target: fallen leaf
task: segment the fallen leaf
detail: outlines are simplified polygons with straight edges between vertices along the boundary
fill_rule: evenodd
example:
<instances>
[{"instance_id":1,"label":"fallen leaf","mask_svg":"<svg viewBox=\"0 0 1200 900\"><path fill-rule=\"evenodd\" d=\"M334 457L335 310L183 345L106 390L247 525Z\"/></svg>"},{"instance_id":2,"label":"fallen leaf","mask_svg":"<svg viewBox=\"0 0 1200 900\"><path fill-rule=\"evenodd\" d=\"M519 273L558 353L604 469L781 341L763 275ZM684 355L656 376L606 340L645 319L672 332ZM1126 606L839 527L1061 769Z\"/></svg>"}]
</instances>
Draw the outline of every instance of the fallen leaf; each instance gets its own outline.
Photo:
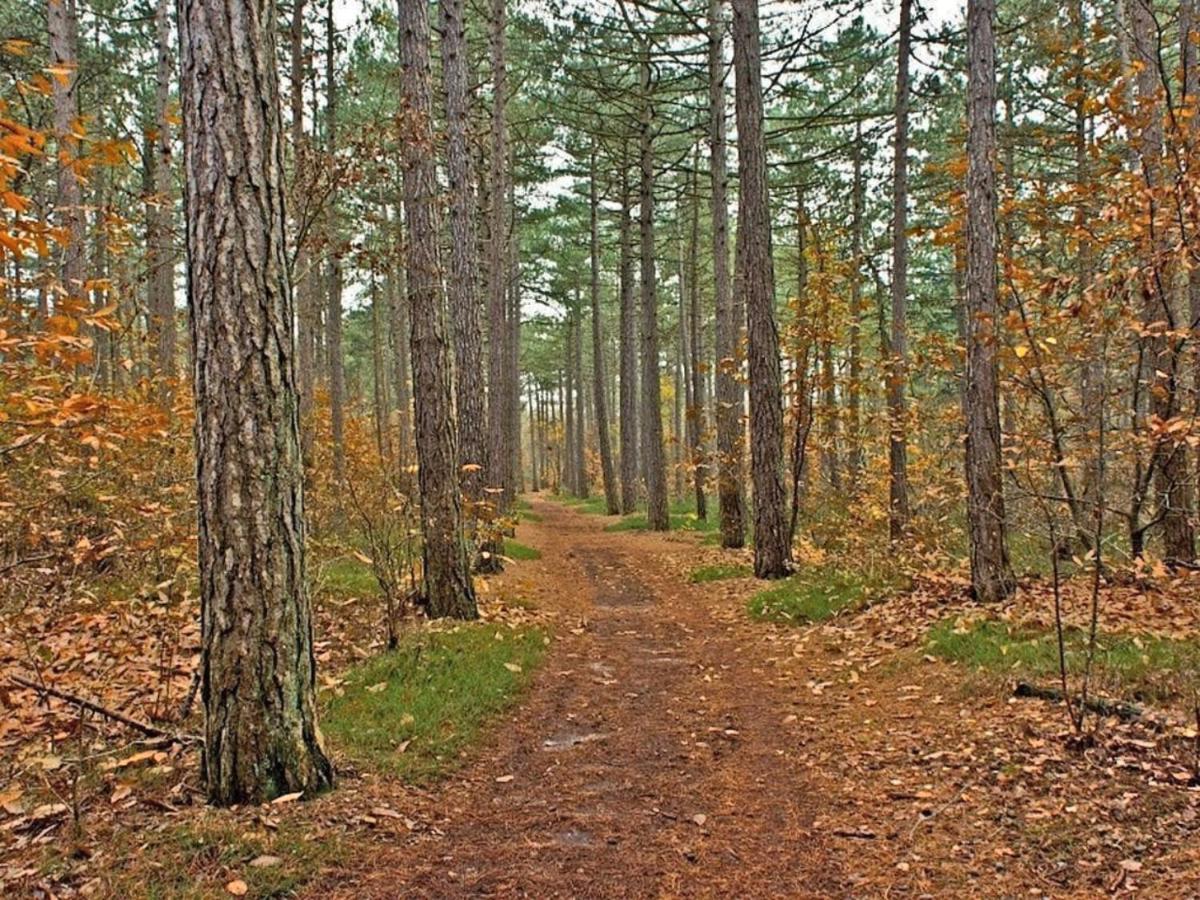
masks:
<instances>
[{"instance_id":1,"label":"fallen leaf","mask_svg":"<svg viewBox=\"0 0 1200 900\"><path fill-rule=\"evenodd\" d=\"M228 893L235 896L243 896L247 894L249 889L245 881L238 879L229 882L224 886Z\"/></svg>"},{"instance_id":2,"label":"fallen leaf","mask_svg":"<svg viewBox=\"0 0 1200 900\"><path fill-rule=\"evenodd\" d=\"M256 868L267 868L279 865L284 861L280 857L271 855L261 855L250 861L249 866Z\"/></svg>"},{"instance_id":3,"label":"fallen leaf","mask_svg":"<svg viewBox=\"0 0 1200 900\"><path fill-rule=\"evenodd\" d=\"M280 805L292 802L298 800L303 795L303 791L299 791L282 795L271 801L271 805Z\"/></svg>"},{"instance_id":4,"label":"fallen leaf","mask_svg":"<svg viewBox=\"0 0 1200 900\"><path fill-rule=\"evenodd\" d=\"M510 774L506 775L499 776L495 779L497 783L508 783L513 781L515 776Z\"/></svg>"}]
</instances>

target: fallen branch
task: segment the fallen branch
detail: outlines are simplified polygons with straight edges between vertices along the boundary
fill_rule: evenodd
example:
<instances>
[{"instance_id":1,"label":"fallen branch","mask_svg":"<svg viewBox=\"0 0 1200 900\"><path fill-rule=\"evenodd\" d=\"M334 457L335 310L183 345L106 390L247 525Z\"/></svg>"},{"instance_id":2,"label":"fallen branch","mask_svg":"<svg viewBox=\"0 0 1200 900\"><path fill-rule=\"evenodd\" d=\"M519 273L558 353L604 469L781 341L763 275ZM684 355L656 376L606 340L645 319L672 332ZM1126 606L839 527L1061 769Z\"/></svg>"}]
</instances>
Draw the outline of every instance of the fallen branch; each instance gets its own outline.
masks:
<instances>
[{"instance_id":1,"label":"fallen branch","mask_svg":"<svg viewBox=\"0 0 1200 900\"><path fill-rule=\"evenodd\" d=\"M202 743L201 739L197 735L173 733L133 718L87 698L14 675L10 680L17 686L31 689L45 695L54 697L123 724L149 737L165 739L173 743Z\"/></svg>"},{"instance_id":2,"label":"fallen branch","mask_svg":"<svg viewBox=\"0 0 1200 900\"><path fill-rule=\"evenodd\" d=\"M1102 698L1088 698L1084 704L1087 711L1106 717L1114 717L1125 722L1137 722L1146 725L1154 730L1162 730L1168 724L1158 717L1147 714L1143 708L1136 704ZM1014 690L1014 696L1022 698L1033 698L1059 702L1064 702L1064 692L1057 688L1042 687L1025 682L1018 682Z\"/></svg>"}]
</instances>

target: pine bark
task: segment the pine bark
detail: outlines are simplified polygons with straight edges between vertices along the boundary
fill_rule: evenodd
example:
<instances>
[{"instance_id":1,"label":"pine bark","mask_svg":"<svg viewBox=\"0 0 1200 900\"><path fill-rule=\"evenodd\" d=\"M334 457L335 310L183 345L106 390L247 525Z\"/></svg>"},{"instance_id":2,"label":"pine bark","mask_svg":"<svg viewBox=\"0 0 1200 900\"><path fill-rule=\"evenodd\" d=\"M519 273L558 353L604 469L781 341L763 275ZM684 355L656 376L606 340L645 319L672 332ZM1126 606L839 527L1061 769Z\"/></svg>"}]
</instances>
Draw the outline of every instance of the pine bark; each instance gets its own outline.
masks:
<instances>
[{"instance_id":1,"label":"pine bark","mask_svg":"<svg viewBox=\"0 0 1200 900\"><path fill-rule=\"evenodd\" d=\"M620 502L609 433L609 423L606 390L607 381L600 293L600 280L599 201L596 181L597 169L596 155L593 150L590 162L589 193L590 233L590 298L591 302L594 409L598 448L601 464L602 480L607 512L610 516L620 514Z\"/></svg>"},{"instance_id":2,"label":"pine bark","mask_svg":"<svg viewBox=\"0 0 1200 900\"><path fill-rule=\"evenodd\" d=\"M56 195L54 207L57 224L66 237L61 250L59 277L67 302L67 308L76 314L86 311L85 270L85 217L82 205L82 188L75 164L81 150L76 130L78 121L78 28L75 0L48 0L49 57L52 69L53 127L56 157Z\"/></svg>"},{"instance_id":3,"label":"pine bark","mask_svg":"<svg viewBox=\"0 0 1200 900\"><path fill-rule=\"evenodd\" d=\"M690 387L689 406L687 412L688 439L691 455L696 516L701 520L707 520L707 500L706 496L707 462L704 444L706 398L704 373L702 363L704 358L699 281L699 220L698 175L694 174L691 180L690 212L691 216L687 255L688 311L687 319Z\"/></svg>"},{"instance_id":4,"label":"pine bark","mask_svg":"<svg viewBox=\"0 0 1200 900\"><path fill-rule=\"evenodd\" d=\"M399 0L398 20L400 33L401 101L410 128L402 144L405 218L408 231L405 252L411 320L411 346L419 491L422 517L424 594L431 617L477 618L474 589L463 538L458 475L458 453L451 383L451 358L447 341L440 258L440 195L433 149L431 82L431 39L427 4L422 0Z\"/></svg>"},{"instance_id":5,"label":"pine bark","mask_svg":"<svg viewBox=\"0 0 1200 900\"><path fill-rule=\"evenodd\" d=\"M1180 399L1180 343L1176 335L1178 324L1172 301L1173 277L1167 262L1167 222L1160 208L1160 193L1163 188L1163 133L1158 36L1159 31L1151 0L1135 0L1132 10L1134 51L1139 65L1135 81L1140 112L1143 118L1140 139L1141 171L1147 199L1147 230L1143 239L1142 296L1142 315L1144 359L1143 374L1149 396L1149 428L1155 423L1166 424L1182 414ZM1153 459L1157 513L1162 522L1163 554L1168 560L1190 562L1195 554L1195 537L1190 515L1187 445L1164 430L1153 436Z\"/></svg>"},{"instance_id":6,"label":"pine bark","mask_svg":"<svg viewBox=\"0 0 1200 900\"><path fill-rule=\"evenodd\" d=\"M335 483L342 484L346 476L345 431L346 384L342 340L343 335L342 306L343 278L337 205L333 202L329 210L327 238L329 244L327 309L326 314L326 347L328 355L331 430ZM338 92L335 77L336 33L334 22L334 0L327 0L326 15L326 148L332 167L337 145Z\"/></svg>"},{"instance_id":7,"label":"pine bark","mask_svg":"<svg viewBox=\"0 0 1200 900\"><path fill-rule=\"evenodd\" d=\"M717 442L717 485L722 547L741 548L745 541L744 458L742 421L743 391L738 380L741 326L731 295L729 273L725 100L724 25L720 0L709 0L709 131L713 272L715 300L715 419Z\"/></svg>"},{"instance_id":8,"label":"pine bark","mask_svg":"<svg viewBox=\"0 0 1200 900\"><path fill-rule=\"evenodd\" d=\"M300 230L306 226L299 215L297 198L304 189L305 168L308 163L308 145L304 129L304 84L305 80L304 25L305 0L293 0L292 13L289 30L290 64L290 99L293 193L293 237L297 243L292 273L297 315L298 353L297 357L300 411L302 456L307 467L312 461L314 434L312 415L315 387L314 297L312 263L308 240Z\"/></svg>"},{"instance_id":9,"label":"pine bark","mask_svg":"<svg viewBox=\"0 0 1200 900\"><path fill-rule=\"evenodd\" d=\"M1002 480L1001 435L998 399L998 347L999 313L996 263L995 16L995 0L968 0L967 223L966 313L967 355L965 402L966 426L966 474L972 586L977 601L992 603L1006 598L1015 587L1005 541L1006 520Z\"/></svg>"},{"instance_id":10,"label":"pine bark","mask_svg":"<svg viewBox=\"0 0 1200 900\"><path fill-rule=\"evenodd\" d=\"M635 511L638 497L639 449L638 418L637 335L638 328L636 295L634 288L631 207L627 168L623 159L621 171L621 205L619 225L619 327L619 375L621 512L626 515Z\"/></svg>"},{"instance_id":11,"label":"pine bark","mask_svg":"<svg viewBox=\"0 0 1200 900\"><path fill-rule=\"evenodd\" d=\"M889 437L889 531L892 542L901 540L910 518L907 472L907 277L908 253L907 228L907 166L909 99L909 67L911 51L911 0L900 0L900 21L897 75L893 180L893 257L890 356L887 374L887 394Z\"/></svg>"},{"instance_id":12,"label":"pine bark","mask_svg":"<svg viewBox=\"0 0 1200 900\"><path fill-rule=\"evenodd\" d=\"M503 489L495 496L501 510L507 509L511 451L508 445L507 387L506 372L508 330L507 313L507 269L506 258L508 219L506 207L507 191L508 138L506 116L508 90L506 52L506 0L490 0L489 41L493 95L491 115L489 190L488 288L488 424L490 443L488 454L490 487Z\"/></svg>"},{"instance_id":13,"label":"pine bark","mask_svg":"<svg viewBox=\"0 0 1200 900\"><path fill-rule=\"evenodd\" d=\"M169 109L171 83L174 77L170 0L157 0L155 10L156 48L155 115L153 185L154 197L148 210L147 233L147 264L150 294L149 303L157 371L164 378L173 379L176 375L177 344L175 315L174 274L175 259L172 232L172 209L171 182L173 163Z\"/></svg>"},{"instance_id":14,"label":"pine bark","mask_svg":"<svg viewBox=\"0 0 1200 900\"><path fill-rule=\"evenodd\" d=\"M311 794L331 785L334 776L317 728L311 608L305 581L305 528L294 359L293 310L286 255L282 138L274 45L276 10L271 0L179 0L179 19L187 206L188 289L193 347L202 643L201 691L205 712L203 768L209 800L221 805L264 801L295 790Z\"/></svg>"},{"instance_id":15,"label":"pine bark","mask_svg":"<svg viewBox=\"0 0 1200 900\"><path fill-rule=\"evenodd\" d=\"M754 572L758 578L776 578L789 574L791 559L790 537L785 519L785 494L782 476L783 424L779 340L774 311L774 274L763 115L758 0L733 0L733 33L737 126L739 138L739 195L735 291L746 299L750 392L751 470L754 493Z\"/></svg>"},{"instance_id":16,"label":"pine bark","mask_svg":"<svg viewBox=\"0 0 1200 900\"><path fill-rule=\"evenodd\" d=\"M654 182L653 109L651 99L651 75L649 61L644 56L641 66L642 105L639 124L640 176L639 203L642 368L641 373L642 455L647 495L647 522L650 530L663 531L670 529L662 425L654 219Z\"/></svg>"},{"instance_id":17,"label":"pine bark","mask_svg":"<svg viewBox=\"0 0 1200 900\"><path fill-rule=\"evenodd\" d=\"M463 0L442 0L442 66L446 108L446 168L449 184L450 242L450 269L447 288L455 344L455 391L460 440L459 455L462 488L467 501L474 507L483 500L487 466L487 420L481 325L479 315L477 239L475 223L476 207L468 139L468 101L469 83L465 19Z\"/></svg>"}]
</instances>

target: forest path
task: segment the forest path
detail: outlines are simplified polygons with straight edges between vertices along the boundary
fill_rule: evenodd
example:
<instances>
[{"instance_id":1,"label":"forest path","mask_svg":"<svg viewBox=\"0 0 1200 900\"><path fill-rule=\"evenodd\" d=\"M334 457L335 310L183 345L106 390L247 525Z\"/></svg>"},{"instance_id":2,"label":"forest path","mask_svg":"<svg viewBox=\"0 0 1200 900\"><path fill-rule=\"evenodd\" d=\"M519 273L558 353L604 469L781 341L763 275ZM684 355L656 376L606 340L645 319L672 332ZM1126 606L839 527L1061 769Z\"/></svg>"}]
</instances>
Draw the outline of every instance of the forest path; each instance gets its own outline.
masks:
<instances>
[{"instance_id":1,"label":"forest path","mask_svg":"<svg viewBox=\"0 0 1200 900\"><path fill-rule=\"evenodd\" d=\"M535 497L532 506L540 520L521 523L518 538L541 551L541 559L512 566L500 589L554 611L557 621L552 649L518 709L496 725L488 743L447 783L422 798L436 827L350 864L315 890L321 896L385 897L510 896L550 897L749 896L829 896L845 884L821 837L811 832L814 801L790 711L797 698L771 679L767 651L741 612L712 600L713 592L686 580L695 558L695 537L604 531L610 519L586 515Z\"/></svg>"}]
</instances>

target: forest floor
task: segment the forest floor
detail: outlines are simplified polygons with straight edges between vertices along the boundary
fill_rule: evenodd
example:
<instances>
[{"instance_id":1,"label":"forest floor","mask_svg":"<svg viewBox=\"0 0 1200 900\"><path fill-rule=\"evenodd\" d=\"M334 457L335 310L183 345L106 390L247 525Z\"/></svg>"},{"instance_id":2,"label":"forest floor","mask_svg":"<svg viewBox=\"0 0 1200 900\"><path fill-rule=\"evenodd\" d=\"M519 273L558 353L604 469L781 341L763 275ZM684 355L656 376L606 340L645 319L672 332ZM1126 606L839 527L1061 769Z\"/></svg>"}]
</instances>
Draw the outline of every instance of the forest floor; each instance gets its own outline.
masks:
<instances>
[{"instance_id":1,"label":"forest floor","mask_svg":"<svg viewBox=\"0 0 1200 900\"><path fill-rule=\"evenodd\" d=\"M332 794L307 802L229 812L189 810L224 840L189 895L256 894L251 867L305 859L304 876L279 890L311 897L1000 896L1194 896L1200 893L1200 789L1187 762L1194 736L1183 723L1105 721L1088 741L1071 737L1061 705L1013 697L1011 679L975 674L928 652L930 628L972 610L960 592L940 583L810 625L771 624L750 618L746 602L762 585L745 576L698 584L690 578L699 566L745 564L749 556L707 545L698 534L610 530L612 519L585 514L535 495L517 539L541 553L490 582L489 593L529 603L554 638L517 705L496 718L459 767L438 780L418 784L349 768ZM124 874L148 878L158 844L134 841L123 859ZM237 844L252 833L268 833L266 842ZM1176 615L1170 629L1195 629ZM103 875L91 893L106 896ZM1145 609L1128 613L1145 624Z\"/></svg>"}]
</instances>

